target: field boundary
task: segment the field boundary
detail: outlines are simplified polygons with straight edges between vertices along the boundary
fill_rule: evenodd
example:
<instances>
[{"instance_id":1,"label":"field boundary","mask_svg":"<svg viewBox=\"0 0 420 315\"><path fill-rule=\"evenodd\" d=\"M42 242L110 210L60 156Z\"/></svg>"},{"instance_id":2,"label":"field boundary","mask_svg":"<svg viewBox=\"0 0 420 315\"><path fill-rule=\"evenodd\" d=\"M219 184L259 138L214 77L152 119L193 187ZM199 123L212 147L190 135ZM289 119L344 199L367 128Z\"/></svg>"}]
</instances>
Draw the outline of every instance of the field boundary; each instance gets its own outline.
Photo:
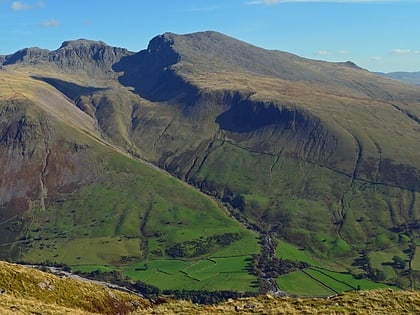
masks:
<instances>
[{"instance_id":1,"label":"field boundary","mask_svg":"<svg viewBox=\"0 0 420 315\"><path fill-rule=\"evenodd\" d=\"M340 292L332 288L320 280L310 274L303 269L301 271L306 275L312 279L333 292L337 294Z\"/></svg>"},{"instance_id":2,"label":"field boundary","mask_svg":"<svg viewBox=\"0 0 420 315\"><path fill-rule=\"evenodd\" d=\"M357 288L350 284L344 281L338 279L328 274L322 270L322 269L326 270L330 272L336 272L326 269L322 268L318 269L317 267L310 267L309 269L316 271L326 276L339 283L341 283L345 285L354 290L357 290Z\"/></svg>"}]
</instances>

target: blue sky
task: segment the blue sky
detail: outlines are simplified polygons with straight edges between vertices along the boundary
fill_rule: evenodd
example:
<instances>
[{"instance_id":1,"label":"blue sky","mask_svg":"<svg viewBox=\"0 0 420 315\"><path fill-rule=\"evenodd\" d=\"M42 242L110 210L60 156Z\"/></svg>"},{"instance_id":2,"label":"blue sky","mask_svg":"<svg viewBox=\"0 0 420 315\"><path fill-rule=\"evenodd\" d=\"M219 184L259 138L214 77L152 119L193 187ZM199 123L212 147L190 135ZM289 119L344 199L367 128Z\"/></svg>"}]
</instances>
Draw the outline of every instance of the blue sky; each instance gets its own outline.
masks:
<instances>
[{"instance_id":1,"label":"blue sky","mask_svg":"<svg viewBox=\"0 0 420 315\"><path fill-rule=\"evenodd\" d=\"M372 71L420 71L420 0L227 0L47 0L24 0L20 1L0 0L0 54L9 54L26 47L37 47L55 50L66 40L84 38L103 41L110 45L128 48L133 51L145 49L150 38L168 31L180 34L209 30L218 31L263 48L287 51L308 58L332 61L353 61L360 66Z\"/></svg>"}]
</instances>

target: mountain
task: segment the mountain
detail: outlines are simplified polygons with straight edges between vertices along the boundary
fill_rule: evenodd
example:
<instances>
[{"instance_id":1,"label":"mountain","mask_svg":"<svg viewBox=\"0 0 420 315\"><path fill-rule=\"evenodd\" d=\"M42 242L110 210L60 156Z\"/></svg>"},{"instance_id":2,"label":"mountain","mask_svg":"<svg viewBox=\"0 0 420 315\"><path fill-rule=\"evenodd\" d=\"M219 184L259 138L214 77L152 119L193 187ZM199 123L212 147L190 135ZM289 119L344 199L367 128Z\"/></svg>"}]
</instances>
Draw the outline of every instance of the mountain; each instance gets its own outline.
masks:
<instances>
[{"instance_id":1,"label":"mountain","mask_svg":"<svg viewBox=\"0 0 420 315\"><path fill-rule=\"evenodd\" d=\"M1 58L0 168L4 176L0 181L2 255L28 261L55 260L83 269L83 265L123 268L127 274L162 288L176 289L184 287L179 277L192 288L255 290L255 277L264 282L267 262L274 257L302 261L405 287L418 287L420 270L416 244L419 233L420 160L419 156L420 88L378 76L350 62L332 63L307 59L286 52L265 50L216 32L201 32L184 35L166 33L153 38L146 49L136 53L97 42L84 40L66 42L57 50L26 49ZM288 285L288 278L273 274L280 288ZM169 268L165 261L174 258L185 260ZM237 263L243 273L235 274L227 267ZM228 273L232 282L222 281L220 271ZM194 186L214 199L209 198L178 180ZM155 170L155 165L174 176ZM216 264L207 266L209 256Z\"/></svg>"},{"instance_id":2,"label":"mountain","mask_svg":"<svg viewBox=\"0 0 420 315\"><path fill-rule=\"evenodd\" d=\"M411 84L420 85L420 72L393 72L389 73L377 73L382 76L387 77L403 82Z\"/></svg>"}]
</instances>

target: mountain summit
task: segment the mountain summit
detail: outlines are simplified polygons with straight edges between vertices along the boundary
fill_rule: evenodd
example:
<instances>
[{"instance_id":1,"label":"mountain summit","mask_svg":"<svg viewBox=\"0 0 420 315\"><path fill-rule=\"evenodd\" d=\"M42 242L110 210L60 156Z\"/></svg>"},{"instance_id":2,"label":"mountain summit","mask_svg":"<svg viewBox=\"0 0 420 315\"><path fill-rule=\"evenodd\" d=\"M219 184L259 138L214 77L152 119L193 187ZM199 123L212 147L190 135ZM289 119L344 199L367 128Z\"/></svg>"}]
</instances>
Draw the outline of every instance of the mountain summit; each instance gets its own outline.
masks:
<instances>
[{"instance_id":1,"label":"mountain summit","mask_svg":"<svg viewBox=\"0 0 420 315\"><path fill-rule=\"evenodd\" d=\"M62 71L81 71L93 77L103 77L105 72L110 72L112 65L120 60L124 56L132 54L127 49L107 46L103 41L95 41L83 39L68 41L63 42L59 49L53 51L37 48L26 48L8 56L4 56L3 66L12 65L33 65L39 67L48 65L49 66L53 65L57 67Z\"/></svg>"},{"instance_id":2,"label":"mountain summit","mask_svg":"<svg viewBox=\"0 0 420 315\"><path fill-rule=\"evenodd\" d=\"M0 165L3 176L0 180L0 202L2 255L29 261L55 260L73 265L81 264L124 266L141 262L180 258L198 261L204 257L230 257L232 251L254 263L262 257L284 257L290 248L300 249L315 260L339 270L346 268L356 275L406 286L419 284L420 267L415 264L420 215L420 164L419 153L420 87L400 83L371 73L350 62L332 63L302 58L285 52L266 50L216 32L200 32L186 35L167 33L154 37L146 49L136 53L99 42L81 40L65 42L58 50L25 49L1 58ZM156 170L150 163L222 202L230 212L230 218L208 197ZM250 278L240 276L241 290L251 290ZM214 275L200 282L203 288L218 281ZM254 232L259 235L264 255L259 256ZM89 255L82 253L80 243L95 247ZM109 248L119 249L109 253L100 242L109 242ZM266 283L260 270L251 274ZM151 276L151 283L158 285L160 280ZM411 262L396 265L394 259ZM189 267L181 270L189 275Z\"/></svg>"}]
</instances>

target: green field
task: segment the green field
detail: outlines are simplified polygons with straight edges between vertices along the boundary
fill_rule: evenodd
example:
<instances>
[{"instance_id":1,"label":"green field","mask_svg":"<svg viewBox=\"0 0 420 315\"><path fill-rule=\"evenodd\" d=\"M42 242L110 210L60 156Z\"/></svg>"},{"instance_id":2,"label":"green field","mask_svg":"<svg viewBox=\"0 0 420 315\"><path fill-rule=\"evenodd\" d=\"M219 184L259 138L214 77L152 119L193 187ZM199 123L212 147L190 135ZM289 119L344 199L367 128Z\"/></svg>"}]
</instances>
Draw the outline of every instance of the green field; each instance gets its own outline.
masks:
<instances>
[{"instance_id":1,"label":"green field","mask_svg":"<svg viewBox=\"0 0 420 315\"><path fill-rule=\"evenodd\" d=\"M318 282L309 277L308 275L301 271L296 271L282 276L277 279L277 283L280 289L281 290L293 295L294 294L301 296L325 296L334 294L335 292L329 289Z\"/></svg>"},{"instance_id":2,"label":"green field","mask_svg":"<svg viewBox=\"0 0 420 315\"><path fill-rule=\"evenodd\" d=\"M355 290L368 290L388 287L384 284L374 282L367 279L357 279L348 273L341 273L317 267L309 268L304 271L298 271L278 277L277 279L277 283L281 290L290 294L294 294L302 296L324 296L346 291Z\"/></svg>"},{"instance_id":3,"label":"green field","mask_svg":"<svg viewBox=\"0 0 420 315\"><path fill-rule=\"evenodd\" d=\"M251 256L236 256L232 257L224 257L210 258L194 261L170 260L152 260L128 266L124 268L124 274L135 280L139 280L158 287L162 289L169 289L216 290L256 291L255 283L256 279L249 271ZM146 263L147 269L145 267Z\"/></svg>"},{"instance_id":4,"label":"green field","mask_svg":"<svg viewBox=\"0 0 420 315\"><path fill-rule=\"evenodd\" d=\"M387 287L387 285L380 283L375 282L368 279L358 279L354 278L351 274L343 272L337 272L321 268L312 268L310 269L319 273L317 274L325 274L332 280L327 283L336 289L344 283L348 287L354 288L362 290L367 290L378 289ZM333 283L342 283L337 286Z\"/></svg>"},{"instance_id":5,"label":"green field","mask_svg":"<svg viewBox=\"0 0 420 315\"><path fill-rule=\"evenodd\" d=\"M412 268L415 270L420 270L420 246L416 246L416 253L412 262Z\"/></svg>"},{"instance_id":6,"label":"green field","mask_svg":"<svg viewBox=\"0 0 420 315\"><path fill-rule=\"evenodd\" d=\"M314 266L321 265L321 262L320 262L315 259L314 259L312 254L308 252L308 250L298 248L297 246L286 242L281 240L279 240L276 249L276 257L280 258L306 262Z\"/></svg>"}]
</instances>

